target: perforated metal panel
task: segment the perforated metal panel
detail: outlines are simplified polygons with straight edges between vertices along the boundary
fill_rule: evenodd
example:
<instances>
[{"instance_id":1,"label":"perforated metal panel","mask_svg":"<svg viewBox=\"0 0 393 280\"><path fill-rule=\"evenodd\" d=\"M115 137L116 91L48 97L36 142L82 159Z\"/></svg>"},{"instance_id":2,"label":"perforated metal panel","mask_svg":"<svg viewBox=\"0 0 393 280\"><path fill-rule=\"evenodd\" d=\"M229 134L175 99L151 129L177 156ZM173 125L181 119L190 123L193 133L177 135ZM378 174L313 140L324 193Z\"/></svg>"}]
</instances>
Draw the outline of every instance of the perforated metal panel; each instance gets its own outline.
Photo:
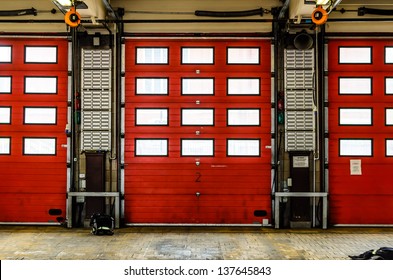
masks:
<instances>
[{"instance_id":1,"label":"perforated metal panel","mask_svg":"<svg viewBox=\"0 0 393 280\"><path fill-rule=\"evenodd\" d=\"M313 111L314 103L314 82L315 78L314 73L314 50L285 50L285 69L284 73L285 81L285 121L286 143L285 147L287 151L308 151L313 150L315 145L314 134L314 115Z\"/></svg>"},{"instance_id":2,"label":"perforated metal panel","mask_svg":"<svg viewBox=\"0 0 393 280\"><path fill-rule=\"evenodd\" d=\"M82 140L81 146L83 151L107 151L111 149L111 90L112 84L111 61L111 50L102 50L96 49L90 50L82 49L82 68L81 75L82 97L81 118Z\"/></svg>"}]
</instances>

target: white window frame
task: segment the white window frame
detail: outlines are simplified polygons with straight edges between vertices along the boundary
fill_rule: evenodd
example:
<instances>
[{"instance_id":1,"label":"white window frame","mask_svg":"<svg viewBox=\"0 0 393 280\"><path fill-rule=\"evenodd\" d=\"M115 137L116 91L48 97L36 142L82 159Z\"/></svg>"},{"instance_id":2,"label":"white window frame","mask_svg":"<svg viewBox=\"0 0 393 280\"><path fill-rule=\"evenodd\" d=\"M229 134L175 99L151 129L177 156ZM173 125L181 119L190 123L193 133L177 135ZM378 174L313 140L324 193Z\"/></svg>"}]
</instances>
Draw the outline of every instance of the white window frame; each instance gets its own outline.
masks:
<instances>
[{"instance_id":1,"label":"white window frame","mask_svg":"<svg viewBox=\"0 0 393 280\"><path fill-rule=\"evenodd\" d=\"M393 157L393 139L385 139L385 156L388 157Z\"/></svg>"},{"instance_id":2,"label":"white window frame","mask_svg":"<svg viewBox=\"0 0 393 280\"><path fill-rule=\"evenodd\" d=\"M214 63L214 47L182 47L181 50L181 63L184 64L205 65L213 65Z\"/></svg>"},{"instance_id":3,"label":"white window frame","mask_svg":"<svg viewBox=\"0 0 393 280\"><path fill-rule=\"evenodd\" d=\"M261 140L259 139L227 139L227 156L232 157L260 157L261 155Z\"/></svg>"},{"instance_id":4,"label":"white window frame","mask_svg":"<svg viewBox=\"0 0 393 280\"><path fill-rule=\"evenodd\" d=\"M57 108L55 107L24 107L24 124L39 124L48 125L57 124Z\"/></svg>"},{"instance_id":5,"label":"white window frame","mask_svg":"<svg viewBox=\"0 0 393 280\"><path fill-rule=\"evenodd\" d=\"M136 157L145 156L161 156L163 157L168 156L169 142L170 141L166 138L136 138L135 141L135 155Z\"/></svg>"},{"instance_id":6,"label":"white window frame","mask_svg":"<svg viewBox=\"0 0 393 280\"><path fill-rule=\"evenodd\" d=\"M232 64L237 65L259 65L260 63L260 48L258 47L227 47L227 64L230 65Z\"/></svg>"},{"instance_id":7,"label":"white window frame","mask_svg":"<svg viewBox=\"0 0 393 280\"><path fill-rule=\"evenodd\" d=\"M339 94L342 95L371 95L372 93L372 77L339 77Z\"/></svg>"},{"instance_id":8,"label":"white window frame","mask_svg":"<svg viewBox=\"0 0 393 280\"><path fill-rule=\"evenodd\" d=\"M231 95L238 96L238 95L245 96L250 96L248 95L256 96L260 96L261 94L261 79L259 78L227 78L227 95Z\"/></svg>"},{"instance_id":9,"label":"white window frame","mask_svg":"<svg viewBox=\"0 0 393 280\"><path fill-rule=\"evenodd\" d=\"M393 124L393 108L385 108L385 125L388 126L392 126Z\"/></svg>"},{"instance_id":10,"label":"white window frame","mask_svg":"<svg viewBox=\"0 0 393 280\"><path fill-rule=\"evenodd\" d=\"M25 93L28 94L57 94L58 88L57 84L58 82L58 77L54 77L50 76L46 77L42 77L26 76L25 79Z\"/></svg>"},{"instance_id":11,"label":"white window frame","mask_svg":"<svg viewBox=\"0 0 393 280\"><path fill-rule=\"evenodd\" d=\"M386 46L385 49L385 64L393 64L393 46Z\"/></svg>"},{"instance_id":12,"label":"white window frame","mask_svg":"<svg viewBox=\"0 0 393 280\"><path fill-rule=\"evenodd\" d=\"M12 93L12 77L10 76L0 76L0 94L8 94Z\"/></svg>"},{"instance_id":13,"label":"white window frame","mask_svg":"<svg viewBox=\"0 0 393 280\"><path fill-rule=\"evenodd\" d=\"M205 157L214 156L214 139L181 139L181 156L201 156Z\"/></svg>"},{"instance_id":14,"label":"white window frame","mask_svg":"<svg viewBox=\"0 0 393 280\"><path fill-rule=\"evenodd\" d=\"M0 106L0 124L11 124L11 114L12 110L10 106Z\"/></svg>"},{"instance_id":15,"label":"white window frame","mask_svg":"<svg viewBox=\"0 0 393 280\"><path fill-rule=\"evenodd\" d=\"M373 140L371 139L357 139L341 138L343 139L339 139L339 156L357 156L372 157L373 155Z\"/></svg>"},{"instance_id":16,"label":"white window frame","mask_svg":"<svg viewBox=\"0 0 393 280\"><path fill-rule=\"evenodd\" d=\"M339 125L348 126L371 126L373 123L373 112L372 108L339 108Z\"/></svg>"},{"instance_id":17,"label":"white window frame","mask_svg":"<svg viewBox=\"0 0 393 280\"><path fill-rule=\"evenodd\" d=\"M231 109L227 109L227 126L260 126L261 124L261 111L258 107L257 109L253 108L229 108Z\"/></svg>"},{"instance_id":18,"label":"white window frame","mask_svg":"<svg viewBox=\"0 0 393 280\"><path fill-rule=\"evenodd\" d=\"M167 108L136 108L135 111L135 125L138 126L167 126L169 123L169 109Z\"/></svg>"},{"instance_id":19,"label":"white window frame","mask_svg":"<svg viewBox=\"0 0 393 280\"><path fill-rule=\"evenodd\" d=\"M0 63L12 63L12 46L2 45L0 45Z\"/></svg>"},{"instance_id":20,"label":"white window frame","mask_svg":"<svg viewBox=\"0 0 393 280\"><path fill-rule=\"evenodd\" d=\"M135 94L138 95L168 95L169 93L169 78L161 78L140 77L136 77L135 82ZM153 83L149 84L149 82L150 81Z\"/></svg>"},{"instance_id":21,"label":"white window frame","mask_svg":"<svg viewBox=\"0 0 393 280\"><path fill-rule=\"evenodd\" d=\"M181 111L181 125L184 126L214 126L215 122L215 110L211 108L182 108Z\"/></svg>"},{"instance_id":22,"label":"white window frame","mask_svg":"<svg viewBox=\"0 0 393 280\"><path fill-rule=\"evenodd\" d=\"M25 63L30 64L28 63L35 64L33 63L42 64L57 64L58 60L57 55L58 57L58 53L57 46L27 46L26 44L25 49Z\"/></svg>"},{"instance_id":23,"label":"white window frame","mask_svg":"<svg viewBox=\"0 0 393 280\"><path fill-rule=\"evenodd\" d=\"M135 59L136 64L141 65L145 64L152 65L165 65L169 64L169 48L167 47L136 47L135 54L136 58ZM148 53L151 51L155 51L159 52L157 54L153 53ZM159 56L156 55L160 52L162 53L158 55Z\"/></svg>"},{"instance_id":24,"label":"white window frame","mask_svg":"<svg viewBox=\"0 0 393 280\"><path fill-rule=\"evenodd\" d=\"M339 64L372 64L372 47L352 47L340 46L339 49Z\"/></svg>"},{"instance_id":25,"label":"white window frame","mask_svg":"<svg viewBox=\"0 0 393 280\"><path fill-rule=\"evenodd\" d=\"M46 138L30 137L24 137L23 140L23 154L26 155L56 155L56 145L57 139L55 138Z\"/></svg>"},{"instance_id":26,"label":"white window frame","mask_svg":"<svg viewBox=\"0 0 393 280\"><path fill-rule=\"evenodd\" d=\"M214 95L215 89L215 79L213 78L182 78L181 81L181 94L184 95Z\"/></svg>"},{"instance_id":27,"label":"white window frame","mask_svg":"<svg viewBox=\"0 0 393 280\"><path fill-rule=\"evenodd\" d=\"M393 77L385 77L385 93L386 95L390 95L393 94Z\"/></svg>"},{"instance_id":28,"label":"white window frame","mask_svg":"<svg viewBox=\"0 0 393 280\"><path fill-rule=\"evenodd\" d=\"M0 136L0 155L10 155L11 153L11 137L6 137Z\"/></svg>"}]
</instances>

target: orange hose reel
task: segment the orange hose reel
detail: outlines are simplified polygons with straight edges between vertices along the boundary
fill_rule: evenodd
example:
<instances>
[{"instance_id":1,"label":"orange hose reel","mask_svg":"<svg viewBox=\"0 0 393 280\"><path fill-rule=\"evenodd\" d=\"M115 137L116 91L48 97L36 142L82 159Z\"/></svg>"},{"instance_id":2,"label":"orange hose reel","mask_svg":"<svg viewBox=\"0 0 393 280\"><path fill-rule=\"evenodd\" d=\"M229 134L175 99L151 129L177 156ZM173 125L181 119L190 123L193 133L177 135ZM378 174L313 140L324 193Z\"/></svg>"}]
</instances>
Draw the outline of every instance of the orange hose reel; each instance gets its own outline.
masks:
<instances>
[{"instance_id":1,"label":"orange hose reel","mask_svg":"<svg viewBox=\"0 0 393 280\"><path fill-rule=\"evenodd\" d=\"M77 13L75 7L71 7L69 11L65 14L65 23L71 27L76 27L80 24L81 20L81 17L79 13Z\"/></svg>"},{"instance_id":2,"label":"orange hose reel","mask_svg":"<svg viewBox=\"0 0 393 280\"><path fill-rule=\"evenodd\" d=\"M325 24L328 18L328 14L326 10L321 6L318 6L313 12L311 16L312 18L313 23L315 23L316 25L320 25Z\"/></svg>"}]
</instances>

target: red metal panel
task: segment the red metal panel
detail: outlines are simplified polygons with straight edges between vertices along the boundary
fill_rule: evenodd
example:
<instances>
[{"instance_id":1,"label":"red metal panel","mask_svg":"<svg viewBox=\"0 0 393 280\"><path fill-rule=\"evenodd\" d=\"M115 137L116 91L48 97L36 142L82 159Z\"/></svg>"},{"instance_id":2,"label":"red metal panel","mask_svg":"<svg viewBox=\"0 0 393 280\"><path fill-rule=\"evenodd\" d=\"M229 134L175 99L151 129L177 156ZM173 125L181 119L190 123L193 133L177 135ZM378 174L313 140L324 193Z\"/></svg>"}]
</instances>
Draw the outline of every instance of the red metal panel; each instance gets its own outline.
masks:
<instances>
[{"instance_id":1,"label":"red metal panel","mask_svg":"<svg viewBox=\"0 0 393 280\"><path fill-rule=\"evenodd\" d=\"M66 168L67 149L61 146L67 144L67 138L65 134L65 129L67 121L67 100L68 66L67 54L68 42L64 39L0 39L0 45L12 45L12 63L1 65L0 76L12 76L12 94L0 94L0 106L12 106L11 125L0 125L0 136L11 137L11 155L0 155L0 222L31 222L35 223L48 222L56 222L56 216L49 216L49 209L60 209L65 216L66 186ZM26 64L24 58L24 46L57 46L58 60L56 64ZM24 80L25 76L57 76L57 94L24 94ZM57 107L57 119L55 125L32 125L24 124L24 107ZM23 155L23 137L31 137L56 138L56 155Z\"/></svg>"},{"instance_id":2,"label":"red metal panel","mask_svg":"<svg viewBox=\"0 0 393 280\"><path fill-rule=\"evenodd\" d=\"M164 40L134 40L126 40L126 68L125 145L125 216L127 223L165 223L250 224L256 222L261 222L261 218L254 217L254 210L266 210L270 219L271 207L270 191L271 187L271 143L271 107L270 42L266 40L222 40L216 39L202 40L182 39ZM226 142L228 138L257 138L261 140L261 157L227 157ZM168 157L135 157L135 138L165 138L169 140ZM260 47L260 65L226 65L226 46L243 47ZM261 96L227 96L227 79L232 77L260 78ZM247 127L227 126L227 112L228 108L254 108L261 109L261 125ZM153 47L151 46L169 47L169 65L141 65L135 63L135 47ZM135 126L135 108L169 108L169 126ZM169 95L135 95L135 77L164 77L169 79ZM181 126L181 112L182 108L214 108L215 126ZM214 65L181 65L181 48L186 46L198 47L214 47ZM189 157L181 156L181 139L214 139L214 157ZM214 95L187 96L181 94L181 78L214 78Z\"/></svg>"},{"instance_id":3,"label":"red metal panel","mask_svg":"<svg viewBox=\"0 0 393 280\"><path fill-rule=\"evenodd\" d=\"M393 46L393 41L381 40L342 40L329 40L329 157L330 222L334 224L393 224L393 190L390 175L393 157L386 157L385 140L393 137L393 126L385 126L385 108L393 108L393 95L385 95L385 77L392 77L393 64L385 64L385 46ZM373 153L371 157L347 156L339 156L339 140L345 138L373 139ZM339 77L372 77L372 95L339 95ZM339 126L339 108L372 108L372 126ZM359 47L363 46L372 47L372 63L359 65L338 63L339 46ZM362 175L350 175L350 159L361 159L362 165Z\"/></svg>"}]
</instances>

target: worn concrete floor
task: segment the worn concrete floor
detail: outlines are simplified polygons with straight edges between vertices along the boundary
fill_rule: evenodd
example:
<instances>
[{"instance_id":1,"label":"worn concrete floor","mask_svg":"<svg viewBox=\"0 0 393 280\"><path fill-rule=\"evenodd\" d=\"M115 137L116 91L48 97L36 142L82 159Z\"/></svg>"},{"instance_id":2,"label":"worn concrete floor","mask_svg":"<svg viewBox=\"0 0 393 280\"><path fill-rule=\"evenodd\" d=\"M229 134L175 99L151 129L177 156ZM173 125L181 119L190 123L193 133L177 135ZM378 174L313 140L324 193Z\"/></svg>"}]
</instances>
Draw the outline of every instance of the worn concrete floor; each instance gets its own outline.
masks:
<instances>
[{"instance_id":1,"label":"worn concrete floor","mask_svg":"<svg viewBox=\"0 0 393 280\"><path fill-rule=\"evenodd\" d=\"M368 250L386 246L393 247L393 228L336 228L325 230L318 229L296 230L275 229L255 227L132 227L117 229L113 236L95 236L90 234L90 230L86 228L68 229L56 226L0 226L0 259L5 260L33 259L38 260L261 260L349 260L348 255L358 255Z\"/></svg>"}]
</instances>

